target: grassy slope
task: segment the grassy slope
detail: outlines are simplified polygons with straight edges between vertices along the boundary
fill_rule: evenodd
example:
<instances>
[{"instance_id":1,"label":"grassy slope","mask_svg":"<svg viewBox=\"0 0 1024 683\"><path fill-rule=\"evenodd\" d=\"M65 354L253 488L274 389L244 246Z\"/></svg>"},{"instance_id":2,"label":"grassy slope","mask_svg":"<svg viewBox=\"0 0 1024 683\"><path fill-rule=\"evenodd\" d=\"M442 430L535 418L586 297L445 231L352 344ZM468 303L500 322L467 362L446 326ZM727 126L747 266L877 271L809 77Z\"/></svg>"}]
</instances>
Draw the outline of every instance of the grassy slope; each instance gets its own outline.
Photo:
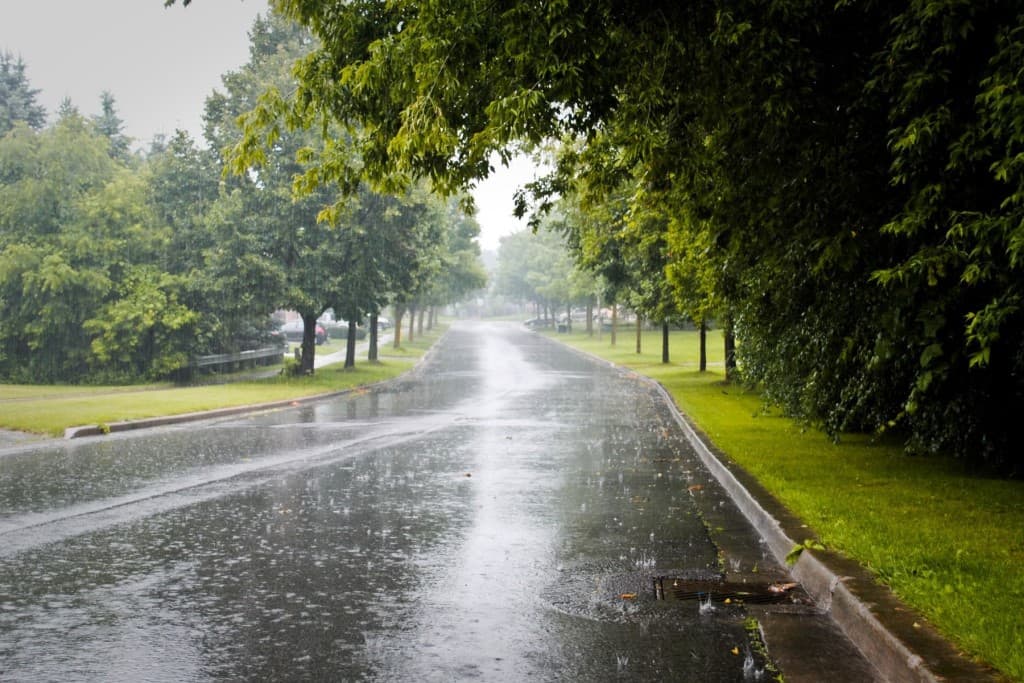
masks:
<instances>
[{"instance_id":1,"label":"grassy slope","mask_svg":"<svg viewBox=\"0 0 1024 683\"><path fill-rule=\"evenodd\" d=\"M966 474L958 463L938 458L909 458L897 444L881 443L862 435L845 435L838 445L819 432L767 411L758 396L723 383L721 337L715 333L709 340L710 372L696 372L696 332L672 332L670 366L660 364L660 335L651 332L644 335L642 355L635 354L635 332L621 333L613 350L606 332L600 340L580 334L551 336L648 375L662 383L717 447L761 481L779 500L807 522L826 545L859 561L961 647L1020 681L1024 676L1024 482L987 479Z\"/></svg>"},{"instance_id":2,"label":"grassy slope","mask_svg":"<svg viewBox=\"0 0 1024 683\"><path fill-rule=\"evenodd\" d=\"M312 377L275 377L268 379L207 386L177 387L167 384L113 387L0 385L0 428L60 436L67 427L177 414L302 397L350 388L392 378L408 370L443 333L443 328L439 327L397 350L389 344L380 347L381 363L375 366L359 360L354 370L345 370L340 363L319 369Z\"/></svg>"}]
</instances>

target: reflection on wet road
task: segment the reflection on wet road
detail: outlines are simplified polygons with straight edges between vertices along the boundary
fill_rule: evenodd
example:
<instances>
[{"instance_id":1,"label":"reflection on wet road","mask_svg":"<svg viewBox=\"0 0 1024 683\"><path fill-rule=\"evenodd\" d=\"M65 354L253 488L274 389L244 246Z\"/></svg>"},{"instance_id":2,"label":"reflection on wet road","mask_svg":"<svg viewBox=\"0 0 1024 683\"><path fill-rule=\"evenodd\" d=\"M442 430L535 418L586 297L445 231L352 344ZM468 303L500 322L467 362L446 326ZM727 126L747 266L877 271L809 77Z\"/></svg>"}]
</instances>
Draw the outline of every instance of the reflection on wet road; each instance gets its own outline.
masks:
<instances>
[{"instance_id":1,"label":"reflection on wet road","mask_svg":"<svg viewBox=\"0 0 1024 683\"><path fill-rule=\"evenodd\" d=\"M702 468L655 391L635 379L510 325L456 325L416 374L385 389L285 411L0 453L0 680L380 680L397 681L508 680L769 680L743 605L655 601L652 576L771 580L782 575Z\"/></svg>"}]
</instances>

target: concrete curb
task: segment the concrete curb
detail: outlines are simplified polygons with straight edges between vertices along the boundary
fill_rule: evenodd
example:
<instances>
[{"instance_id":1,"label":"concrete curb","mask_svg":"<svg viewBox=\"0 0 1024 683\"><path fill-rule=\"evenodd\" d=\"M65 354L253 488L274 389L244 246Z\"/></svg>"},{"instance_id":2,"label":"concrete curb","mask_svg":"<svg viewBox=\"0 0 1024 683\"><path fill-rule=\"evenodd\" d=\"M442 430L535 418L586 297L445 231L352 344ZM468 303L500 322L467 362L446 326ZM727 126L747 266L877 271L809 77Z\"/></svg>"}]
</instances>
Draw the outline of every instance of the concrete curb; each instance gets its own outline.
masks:
<instances>
[{"instance_id":1,"label":"concrete curb","mask_svg":"<svg viewBox=\"0 0 1024 683\"><path fill-rule=\"evenodd\" d=\"M871 610L848 589L842 577L833 571L809 551L805 550L790 571L824 610L829 613L854 644L879 671L884 678L891 681L909 681L936 682L941 680L924 667L921 657L911 651L872 614ZM657 389L671 409L687 438L706 466L766 542L775 560L783 564L787 555L797 542L737 478L712 451L678 408L671 396L660 383L644 378Z\"/></svg>"},{"instance_id":2,"label":"concrete curb","mask_svg":"<svg viewBox=\"0 0 1024 683\"><path fill-rule=\"evenodd\" d=\"M257 404L251 404L210 410L109 423L105 425L88 425L66 428L63 437L69 439L105 435L110 433L149 428L250 413L298 406L351 393L357 389L353 388L339 391ZM362 389L376 386L380 383L358 387Z\"/></svg>"},{"instance_id":3,"label":"concrete curb","mask_svg":"<svg viewBox=\"0 0 1024 683\"><path fill-rule=\"evenodd\" d=\"M112 433L170 425L278 409L296 407L361 391L378 389L398 381L420 370L422 366L432 354L435 348L448 334L447 330L423 355L419 357L409 370L391 379L342 390L257 404L250 404L202 411L116 422L107 424L87 425L65 428L63 439L73 439L94 436L100 436Z\"/></svg>"},{"instance_id":4,"label":"concrete curb","mask_svg":"<svg viewBox=\"0 0 1024 683\"><path fill-rule=\"evenodd\" d=\"M856 563L834 553L804 550L791 573L887 681L933 683L944 681L1000 681L1004 679L990 669L970 661L883 586L879 585L869 572ZM678 407L669 392L656 380L549 337L544 337L585 356L629 373L657 390L682 428L686 437L708 469L737 505L744 516L765 540L774 558L781 564L797 543L813 536L813 532L787 510L749 474L712 450L703 437Z\"/></svg>"}]
</instances>

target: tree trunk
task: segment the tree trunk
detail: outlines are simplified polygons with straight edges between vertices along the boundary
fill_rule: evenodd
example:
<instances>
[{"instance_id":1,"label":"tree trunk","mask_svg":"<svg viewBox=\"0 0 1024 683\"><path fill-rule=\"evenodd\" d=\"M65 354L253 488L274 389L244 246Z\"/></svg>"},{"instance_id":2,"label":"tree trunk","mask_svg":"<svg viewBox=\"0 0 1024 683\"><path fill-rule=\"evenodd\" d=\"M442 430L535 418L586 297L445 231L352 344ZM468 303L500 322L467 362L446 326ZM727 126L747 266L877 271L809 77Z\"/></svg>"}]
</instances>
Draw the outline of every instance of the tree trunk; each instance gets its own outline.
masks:
<instances>
[{"instance_id":1,"label":"tree trunk","mask_svg":"<svg viewBox=\"0 0 1024 683\"><path fill-rule=\"evenodd\" d=\"M706 339L707 327L705 318L700 320L699 327L699 372L706 372L707 366L707 360Z\"/></svg>"},{"instance_id":2,"label":"tree trunk","mask_svg":"<svg viewBox=\"0 0 1024 683\"><path fill-rule=\"evenodd\" d=\"M572 308L571 304L567 304L566 312L567 318L567 332L570 333L572 332Z\"/></svg>"},{"instance_id":3,"label":"tree trunk","mask_svg":"<svg viewBox=\"0 0 1024 683\"><path fill-rule=\"evenodd\" d=\"M355 367L355 355L357 328L356 321L356 317L352 316L349 320L346 344L346 353L344 366L346 369Z\"/></svg>"},{"instance_id":4,"label":"tree trunk","mask_svg":"<svg viewBox=\"0 0 1024 683\"><path fill-rule=\"evenodd\" d=\"M616 346L618 322L618 309L617 304L612 304L611 309L611 327L610 344L612 347Z\"/></svg>"},{"instance_id":5,"label":"tree trunk","mask_svg":"<svg viewBox=\"0 0 1024 683\"><path fill-rule=\"evenodd\" d=\"M416 317L416 305L410 305L408 310L409 316L409 322L407 335L410 345L414 342L415 325Z\"/></svg>"},{"instance_id":6,"label":"tree trunk","mask_svg":"<svg viewBox=\"0 0 1024 683\"><path fill-rule=\"evenodd\" d=\"M592 303L588 302L586 309L586 332L588 336L593 336L594 331L593 327L594 317L594 308Z\"/></svg>"},{"instance_id":7,"label":"tree trunk","mask_svg":"<svg viewBox=\"0 0 1024 683\"><path fill-rule=\"evenodd\" d=\"M379 362L378 343L378 314L374 313L369 316L369 341L368 362L375 363Z\"/></svg>"},{"instance_id":8,"label":"tree trunk","mask_svg":"<svg viewBox=\"0 0 1024 683\"><path fill-rule=\"evenodd\" d=\"M316 341L317 314L311 313L303 313L301 315L303 322L303 337L301 349L300 368L300 374L305 375L312 375L314 372L314 368Z\"/></svg>"},{"instance_id":9,"label":"tree trunk","mask_svg":"<svg viewBox=\"0 0 1024 683\"><path fill-rule=\"evenodd\" d=\"M723 332L724 336L725 368L725 373L726 381L732 381L735 377L737 368L736 359L736 342L732 322L727 318Z\"/></svg>"},{"instance_id":10,"label":"tree trunk","mask_svg":"<svg viewBox=\"0 0 1024 683\"><path fill-rule=\"evenodd\" d=\"M394 332L393 347L397 349L401 348L402 326L402 319L406 310L403 306L395 305L394 309L395 311Z\"/></svg>"},{"instance_id":11,"label":"tree trunk","mask_svg":"<svg viewBox=\"0 0 1024 683\"><path fill-rule=\"evenodd\" d=\"M637 312L636 319L636 352L638 355L642 353L642 319L641 315Z\"/></svg>"},{"instance_id":12,"label":"tree trunk","mask_svg":"<svg viewBox=\"0 0 1024 683\"><path fill-rule=\"evenodd\" d=\"M433 330L436 322L437 312L436 306L431 306L429 310L427 329L431 332Z\"/></svg>"},{"instance_id":13,"label":"tree trunk","mask_svg":"<svg viewBox=\"0 0 1024 683\"><path fill-rule=\"evenodd\" d=\"M425 320L426 308L421 308L418 314L417 333L420 337L424 334L425 324Z\"/></svg>"},{"instance_id":14,"label":"tree trunk","mask_svg":"<svg viewBox=\"0 0 1024 683\"><path fill-rule=\"evenodd\" d=\"M667 365L670 361L669 338L669 323L666 321L662 321L662 363Z\"/></svg>"}]
</instances>

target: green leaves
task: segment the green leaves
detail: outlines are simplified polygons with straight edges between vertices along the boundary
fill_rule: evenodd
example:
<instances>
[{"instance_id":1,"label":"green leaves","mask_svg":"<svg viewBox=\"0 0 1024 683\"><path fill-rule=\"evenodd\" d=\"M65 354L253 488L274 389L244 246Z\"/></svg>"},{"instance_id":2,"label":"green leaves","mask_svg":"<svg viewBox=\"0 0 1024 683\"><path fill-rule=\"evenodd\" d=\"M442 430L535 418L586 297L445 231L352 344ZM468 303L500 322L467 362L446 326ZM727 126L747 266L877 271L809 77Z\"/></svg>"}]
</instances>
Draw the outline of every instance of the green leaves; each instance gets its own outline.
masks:
<instances>
[{"instance_id":1,"label":"green leaves","mask_svg":"<svg viewBox=\"0 0 1024 683\"><path fill-rule=\"evenodd\" d=\"M806 550L816 550L823 551L827 548L815 539L806 539L800 544L795 545L787 554L784 560L787 565L792 566L796 564L802 554Z\"/></svg>"},{"instance_id":2,"label":"green leaves","mask_svg":"<svg viewBox=\"0 0 1024 683\"><path fill-rule=\"evenodd\" d=\"M153 379L162 378L186 366L190 358L190 339L194 334L200 315L179 301L179 292L183 290L184 279L161 272L152 266L132 267L120 285L118 295L92 317L83 323L83 329L92 336L91 349L97 366L110 366L129 376Z\"/></svg>"},{"instance_id":3,"label":"green leaves","mask_svg":"<svg viewBox=\"0 0 1024 683\"><path fill-rule=\"evenodd\" d=\"M949 451L994 462L1019 459L1012 434L994 416L1021 409L1024 325L1024 101L1020 65L1024 60L1024 11L1019 1L919 0L908 3L718 3L524 2L361 0L327 6L313 0L286 0L276 5L312 29L319 43L296 67L297 86L273 91L251 110L235 155L240 168L267 161L261 148L285 148L290 126L352 136L333 149L313 146L301 155L295 189L304 194L337 183L350 195L358 192L359 178L393 191L424 177L447 194L486 174L491 153L552 139L571 140L553 173L517 199L518 213L537 208L531 226L567 196L578 202L578 215L560 217L574 254L640 309L688 313L701 319L713 313L736 323L743 374L791 412L830 429L881 429L900 422L916 451ZM321 216L339 221L344 211L329 209ZM515 286L538 290L541 277Z\"/></svg>"}]
</instances>

